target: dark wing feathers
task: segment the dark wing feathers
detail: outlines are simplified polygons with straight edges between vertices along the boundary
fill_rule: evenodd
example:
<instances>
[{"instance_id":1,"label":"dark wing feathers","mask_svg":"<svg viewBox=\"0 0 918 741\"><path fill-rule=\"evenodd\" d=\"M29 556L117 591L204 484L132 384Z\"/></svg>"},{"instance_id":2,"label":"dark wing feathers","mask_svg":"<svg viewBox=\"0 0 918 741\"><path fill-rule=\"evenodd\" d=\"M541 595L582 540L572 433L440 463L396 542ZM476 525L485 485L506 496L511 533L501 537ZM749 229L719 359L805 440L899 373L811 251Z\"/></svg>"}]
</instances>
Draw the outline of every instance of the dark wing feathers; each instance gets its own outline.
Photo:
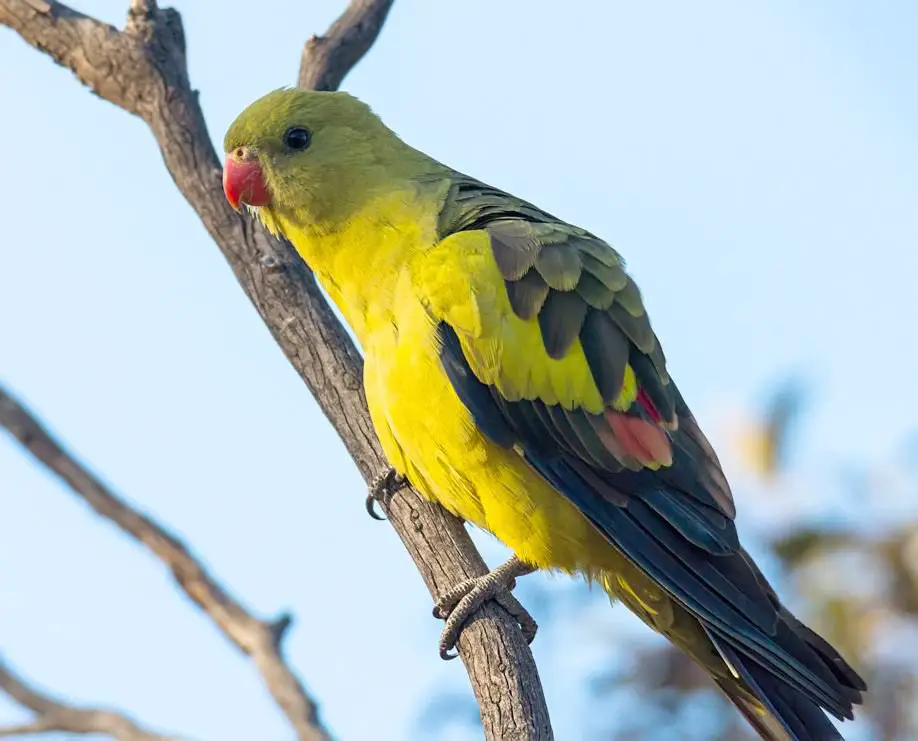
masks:
<instances>
[{"instance_id":1,"label":"dark wing feathers","mask_svg":"<svg viewBox=\"0 0 918 741\"><path fill-rule=\"evenodd\" d=\"M538 319L545 348L548 355L556 359L563 358L580 334L582 326L589 307L575 291L550 291L538 315Z\"/></svg>"},{"instance_id":2,"label":"dark wing feathers","mask_svg":"<svg viewBox=\"0 0 918 741\"><path fill-rule=\"evenodd\" d=\"M624 308L632 317L641 318L646 316L639 290L635 282L629 277L622 288L616 292L616 302Z\"/></svg>"},{"instance_id":3,"label":"dark wing feathers","mask_svg":"<svg viewBox=\"0 0 918 741\"><path fill-rule=\"evenodd\" d=\"M718 507L730 518L735 517L735 506L729 485L724 475L716 454L676 387L674 386L675 406L679 421L679 434L672 437L675 449L674 460L688 459L694 461L698 485L716 502Z\"/></svg>"},{"instance_id":4,"label":"dark wing feathers","mask_svg":"<svg viewBox=\"0 0 918 741\"><path fill-rule=\"evenodd\" d=\"M812 701L839 717L850 717L852 702L859 702L863 681L828 644L786 612L737 541L733 498L715 453L667 373L664 354L647 318L638 288L625 271L623 260L611 247L587 232L566 224L531 205L458 174L440 215L440 237L464 230L486 230L514 312L525 320L538 320L547 355L561 359L578 339L603 401L608 405L620 399L629 366L639 388L636 401L625 414L668 426L673 455L672 464L652 471L624 451L605 415L543 403L540 399L507 400L492 386L481 383L472 370L453 327L440 323L441 359L454 388L484 433L498 444L516 449L545 480L572 502L626 556L701 620L724 659L756 690L763 686L763 701L780 711L816 714Z\"/></svg>"},{"instance_id":5,"label":"dark wing feathers","mask_svg":"<svg viewBox=\"0 0 918 741\"><path fill-rule=\"evenodd\" d=\"M442 344L440 355L441 363L450 382L463 404L474 413L476 423L485 435L496 443L504 447L510 447L515 444L517 436L512 425L506 418L500 405L494 403L494 398L489 388L477 380L467 362L456 334L448 325L442 324L441 338Z\"/></svg>"},{"instance_id":6,"label":"dark wing feathers","mask_svg":"<svg viewBox=\"0 0 918 741\"><path fill-rule=\"evenodd\" d=\"M627 282L627 277L622 266L610 266L603 263L583 251L580 256L582 267L581 280L577 287L578 292L593 299L591 304L597 308L607 309L613 303L616 291L622 290ZM579 240L575 242L580 248L591 243L586 240Z\"/></svg>"},{"instance_id":7,"label":"dark wing feathers","mask_svg":"<svg viewBox=\"0 0 918 741\"><path fill-rule=\"evenodd\" d=\"M504 280L511 306L516 314L522 318L527 320L535 318L541 310L549 293L549 287L535 270L530 269L520 280Z\"/></svg>"},{"instance_id":8,"label":"dark wing feathers","mask_svg":"<svg viewBox=\"0 0 918 741\"><path fill-rule=\"evenodd\" d=\"M656 339L646 315L636 316L630 312L618 301L616 295L616 300L608 311L609 315L639 351L646 354L652 352L656 343Z\"/></svg>"},{"instance_id":9,"label":"dark wing feathers","mask_svg":"<svg viewBox=\"0 0 918 741\"><path fill-rule=\"evenodd\" d=\"M581 344L595 382L604 402L609 405L618 395L622 387L626 367L629 363L630 351L630 344L619 327L605 311L589 311L585 317L580 336Z\"/></svg>"},{"instance_id":10,"label":"dark wing feathers","mask_svg":"<svg viewBox=\"0 0 918 741\"><path fill-rule=\"evenodd\" d=\"M615 299L615 294L614 290L610 289L588 270L584 270L576 287L577 292L589 306L595 309L605 310L611 307Z\"/></svg>"},{"instance_id":11,"label":"dark wing feathers","mask_svg":"<svg viewBox=\"0 0 918 741\"><path fill-rule=\"evenodd\" d=\"M735 551L738 545L736 533L729 520L718 509L704 505L698 505L682 498L663 496L656 490L644 495L643 499L659 515L698 547L716 555L726 555Z\"/></svg>"},{"instance_id":12,"label":"dark wing feathers","mask_svg":"<svg viewBox=\"0 0 918 741\"><path fill-rule=\"evenodd\" d=\"M505 279L509 281L517 281L525 275L535 264L540 251L540 245L525 234L519 234L521 230L512 228L515 224L524 223L503 220L493 223L488 231L490 235L492 249L497 265Z\"/></svg>"},{"instance_id":13,"label":"dark wing feathers","mask_svg":"<svg viewBox=\"0 0 918 741\"><path fill-rule=\"evenodd\" d=\"M559 292L571 292L576 286L580 279L583 267L578 250L569 243L550 243L542 246L535 262L536 269L549 286Z\"/></svg>"},{"instance_id":14,"label":"dark wing feathers","mask_svg":"<svg viewBox=\"0 0 918 741\"><path fill-rule=\"evenodd\" d=\"M632 351L629 355L629 362L635 374L638 385L644 392L656 411L658 419L667 420L672 420L676 418L675 401L672 385L661 377L651 358L641 352Z\"/></svg>"}]
</instances>

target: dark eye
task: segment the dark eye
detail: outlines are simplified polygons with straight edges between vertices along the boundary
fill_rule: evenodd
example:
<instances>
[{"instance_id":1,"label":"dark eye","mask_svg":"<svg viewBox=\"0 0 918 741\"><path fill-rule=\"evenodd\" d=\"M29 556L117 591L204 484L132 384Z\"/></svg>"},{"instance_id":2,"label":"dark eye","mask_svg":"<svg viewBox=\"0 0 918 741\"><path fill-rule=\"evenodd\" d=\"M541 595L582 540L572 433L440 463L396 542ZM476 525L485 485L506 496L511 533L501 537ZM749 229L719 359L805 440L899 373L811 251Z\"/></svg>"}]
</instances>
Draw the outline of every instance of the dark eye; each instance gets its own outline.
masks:
<instances>
[{"instance_id":1,"label":"dark eye","mask_svg":"<svg viewBox=\"0 0 918 741\"><path fill-rule=\"evenodd\" d=\"M311 144L311 133L306 128L300 127L292 127L284 133L283 142L289 149L297 151L304 150Z\"/></svg>"}]
</instances>

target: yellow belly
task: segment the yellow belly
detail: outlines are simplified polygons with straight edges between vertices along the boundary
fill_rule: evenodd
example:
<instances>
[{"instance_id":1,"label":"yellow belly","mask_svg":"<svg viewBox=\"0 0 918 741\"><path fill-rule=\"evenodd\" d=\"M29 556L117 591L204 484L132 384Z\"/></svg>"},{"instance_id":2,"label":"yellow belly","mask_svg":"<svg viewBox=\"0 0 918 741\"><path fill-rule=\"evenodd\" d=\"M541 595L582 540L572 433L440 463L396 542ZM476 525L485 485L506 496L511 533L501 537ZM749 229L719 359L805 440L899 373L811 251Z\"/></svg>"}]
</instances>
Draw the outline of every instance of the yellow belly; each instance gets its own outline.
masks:
<instances>
[{"instance_id":1,"label":"yellow belly","mask_svg":"<svg viewBox=\"0 0 918 741\"><path fill-rule=\"evenodd\" d=\"M378 321L364 339L366 389L373 421L389 461L425 495L458 516L492 533L524 560L539 567L592 573L619 565L621 557L570 502L543 481L514 451L497 446L481 433L453 389L439 361L435 327L421 304L401 301L397 321Z\"/></svg>"}]
</instances>

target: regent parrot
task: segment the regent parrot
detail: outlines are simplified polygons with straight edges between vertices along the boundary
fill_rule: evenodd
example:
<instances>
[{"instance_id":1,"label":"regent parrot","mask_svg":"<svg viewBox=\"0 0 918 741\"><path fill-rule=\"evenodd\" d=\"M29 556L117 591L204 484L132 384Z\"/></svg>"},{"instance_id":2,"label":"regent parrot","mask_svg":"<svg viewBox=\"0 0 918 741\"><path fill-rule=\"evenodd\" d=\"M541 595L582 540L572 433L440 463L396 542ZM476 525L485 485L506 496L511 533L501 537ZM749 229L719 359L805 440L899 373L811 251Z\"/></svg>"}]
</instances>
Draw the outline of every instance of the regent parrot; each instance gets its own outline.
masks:
<instances>
[{"instance_id":1,"label":"regent parrot","mask_svg":"<svg viewBox=\"0 0 918 741\"><path fill-rule=\"evenodd\" d=\"M357 335L365 356L364 382L372 420L390 464L420 492L458 516L494 534L516 554L500 575L504 579L536 569L563 571L593 580L700 664L765 740L815 741L841 738L823 710L839 719L852 718L852 706L861 702L865 683L831 645L795 618L784 606L736 537L734 499L715 453L672 380L639 291L619 254L603 240L511 195L451 169L402 142L367 106L348 94L282 89L270 93L243 110L225 135L224 191L233 207L250 206L270 231L288 239L318 278ZM496 592L479 588L477 603Z\"/></svg>"}]
</instances>

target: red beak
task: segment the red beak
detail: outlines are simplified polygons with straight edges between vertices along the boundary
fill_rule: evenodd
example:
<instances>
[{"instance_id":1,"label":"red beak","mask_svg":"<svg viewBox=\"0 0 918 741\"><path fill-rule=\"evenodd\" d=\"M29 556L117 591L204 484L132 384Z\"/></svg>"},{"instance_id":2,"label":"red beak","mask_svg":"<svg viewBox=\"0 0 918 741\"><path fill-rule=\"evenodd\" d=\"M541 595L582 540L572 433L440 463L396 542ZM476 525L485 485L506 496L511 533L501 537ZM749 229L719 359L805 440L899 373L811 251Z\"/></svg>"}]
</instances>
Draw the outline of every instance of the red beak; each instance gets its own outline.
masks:
<instances>
[{"instance_id":1,"label":"red beak","mask_svg":"<svg viewBox=\"0 0 918 741\"><path fill-rule=\"evenodd\" d=\"M267 205L271 198L271 193L265 180L264 173L257 158L250 157L244 148L240 148L226 156L223 174L223 184L225 196L230 204L235 210L239 211L242 204L258 207Z\"/></svg>"}]
</instances>

